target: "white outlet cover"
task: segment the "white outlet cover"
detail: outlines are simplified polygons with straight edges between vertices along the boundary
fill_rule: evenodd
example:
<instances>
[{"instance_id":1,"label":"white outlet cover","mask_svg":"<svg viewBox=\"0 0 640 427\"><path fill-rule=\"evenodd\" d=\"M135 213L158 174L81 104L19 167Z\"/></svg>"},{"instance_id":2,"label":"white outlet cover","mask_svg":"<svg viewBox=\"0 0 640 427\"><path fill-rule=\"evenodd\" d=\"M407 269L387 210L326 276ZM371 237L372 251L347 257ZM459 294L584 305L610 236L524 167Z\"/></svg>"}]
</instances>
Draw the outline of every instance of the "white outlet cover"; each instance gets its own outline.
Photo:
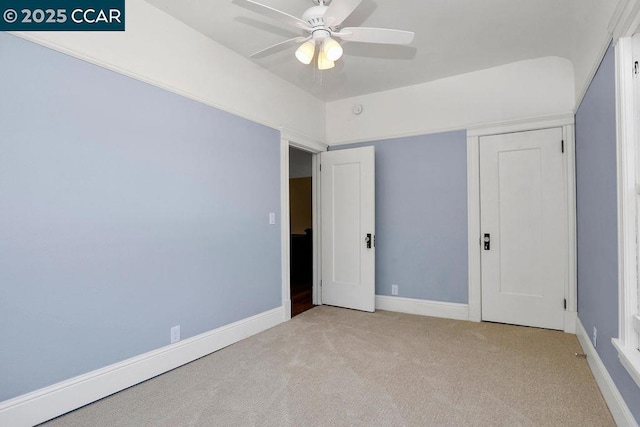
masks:
<instances>
[{"instance_id":1,"label":"white outlet cover","mask_svg":"<svg viewBox=\"0 0 640 427\"><path fill-rule=\"evenodd\" d=\"M180 326L178 325L173 327L172 326L171 331L170 340L171 344L175 343L179 341L180 341Z\"/></svg>"},{"instance_id":2,"label":"white outlet cover","mask_svg":"<svg viewBox=\"0 0 640 427\"><path fill-rule=\"evenodd\" d=\"M269 223L270 225L274 225L276 223L275 214L276 213L269 213Z\"/></svg>"},{"instance_id":3,"label":"white outlet cover","mask_svg":"<svg viewBox=\"0 0 640 427\"><path fill-rule=\"evenodd\" d=\"M392 295L398 295L398 285L392 285L391 288Z\"/></svg>"}]
</instances>

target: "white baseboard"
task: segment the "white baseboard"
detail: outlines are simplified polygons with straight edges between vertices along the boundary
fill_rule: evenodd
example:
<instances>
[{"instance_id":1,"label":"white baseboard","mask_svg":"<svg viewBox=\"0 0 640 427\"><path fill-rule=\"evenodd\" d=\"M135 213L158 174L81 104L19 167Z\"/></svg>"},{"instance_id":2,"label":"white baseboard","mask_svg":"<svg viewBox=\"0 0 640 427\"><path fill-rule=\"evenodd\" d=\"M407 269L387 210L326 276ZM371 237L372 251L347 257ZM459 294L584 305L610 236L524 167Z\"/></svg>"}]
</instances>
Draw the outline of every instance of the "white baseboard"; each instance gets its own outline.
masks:
<instances>
[{"instance_id":1,"label":"white baseboard","mask_svg":"<svg viewBox=\"0 0 640 427\"><path fill-rule=\"evenodd\" d=\"M158 349L50 386L0 403L0 426L31 426L51 419L178 367L277 325L283 322L283 307L277 308Z\"/></svg>"},{"instance_id":2,"label":"white baseboard","mask_svg":"<svg viewBox=\"0 0 640 427\"><path fill-rule=\"evenodd\" d=\"M587 357L588 364L617 425L620 426L636 426L638 425L603 363L593 345L579 318L576 320L576 335Z\"/></svg>"},{"instance_id":3,"label":"white baseboard","mask_svg":"<svg viewBox=\"0 0 640 427\"><path fill-rule=\"evenodd\" d=\"M467 304L452 303L426 300L406 298L391 296L376 295L375 300L375 305L376 309L413 314L426 316L437 317L461 320L469 320L469 308Z\"/></svg>"}]
</instances>

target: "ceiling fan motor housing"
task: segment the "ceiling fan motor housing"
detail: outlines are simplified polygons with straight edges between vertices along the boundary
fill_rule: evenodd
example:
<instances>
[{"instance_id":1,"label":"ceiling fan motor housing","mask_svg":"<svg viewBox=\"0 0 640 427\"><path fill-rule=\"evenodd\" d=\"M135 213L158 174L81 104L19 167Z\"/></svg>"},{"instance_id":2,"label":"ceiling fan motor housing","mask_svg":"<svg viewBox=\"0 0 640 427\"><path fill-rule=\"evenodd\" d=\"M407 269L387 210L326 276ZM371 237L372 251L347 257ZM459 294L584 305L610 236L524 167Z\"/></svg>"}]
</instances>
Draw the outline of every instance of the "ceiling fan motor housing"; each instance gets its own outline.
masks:
<instances>
[{"instance_id":1,"label":"ceiling fan motor housing","mask_svg":"<svg viewBox=\"0 0 640 427\"><path fill-rule=\"evenodd\" d=\"M326 27L324 17L328 6L320 5L322 6L315 6L310 8L305 11L302 17L303 20L307 21L312 29L311 34L314 41L319 42L323 41L331 36L331 31Z\"/></svg>"},{"instance_id":2,"label":"ceiling fan motor housing","mask_svg":"<svg viewBox=\"0 0 640 427\"><path fill-rule=\"evenodd\" d=\"M311 28L315 29L321 29L325 28L324 16L328 6L315 6L306 10L302 16L302 20L308 22Z\"/></svg>"}]
</instances>

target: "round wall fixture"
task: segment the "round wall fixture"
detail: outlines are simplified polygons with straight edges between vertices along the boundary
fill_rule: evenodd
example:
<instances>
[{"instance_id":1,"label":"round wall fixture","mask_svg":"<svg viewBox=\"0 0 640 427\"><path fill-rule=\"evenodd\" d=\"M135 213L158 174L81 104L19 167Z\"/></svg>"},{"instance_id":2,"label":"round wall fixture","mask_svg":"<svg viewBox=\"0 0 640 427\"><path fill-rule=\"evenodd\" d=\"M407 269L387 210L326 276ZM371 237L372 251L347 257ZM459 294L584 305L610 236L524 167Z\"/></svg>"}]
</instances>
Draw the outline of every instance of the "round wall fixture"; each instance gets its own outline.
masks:
<instances>
[{"instance_id":1,"label":"round wall fixture","mask_svg":"<svg viewBox=\"0 0 640 427\"><path fill-rule=\"evenodd\" d=\"M362 113L363 109L363 108L362 104L355 104L352 108L352 110L353 114L358 115Z\"/></svg>"}]
</instances>

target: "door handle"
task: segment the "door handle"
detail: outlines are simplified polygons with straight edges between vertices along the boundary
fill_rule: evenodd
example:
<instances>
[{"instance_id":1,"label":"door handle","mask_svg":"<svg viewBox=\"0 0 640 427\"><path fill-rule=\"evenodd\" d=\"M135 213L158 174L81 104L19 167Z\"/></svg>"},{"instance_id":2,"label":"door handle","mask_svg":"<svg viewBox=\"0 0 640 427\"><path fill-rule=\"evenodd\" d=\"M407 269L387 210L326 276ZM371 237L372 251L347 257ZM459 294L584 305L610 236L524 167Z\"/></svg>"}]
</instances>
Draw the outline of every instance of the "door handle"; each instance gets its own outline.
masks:
<instances>
[{"instance_id":1,"label":"door handle","mask_svg":"<svg viewBox=\"0 0 640 427\"><path fill-rule=\"evenodd\" d=\"M371 249L372 245L372 235L371 233L367 233L365 240L367 249Z\"/></svg>"},{"instance_id":2,"label":"door handle","mask_svg":"<svg viewBox=\"0 0 640 427\"><path fill-rule=\"evenodd\" d=\"M490 235L489 233L485 233L484 236L484 240L483 238L484 244L484 250L490 250Z\"/></svg>"}]
</instances>

